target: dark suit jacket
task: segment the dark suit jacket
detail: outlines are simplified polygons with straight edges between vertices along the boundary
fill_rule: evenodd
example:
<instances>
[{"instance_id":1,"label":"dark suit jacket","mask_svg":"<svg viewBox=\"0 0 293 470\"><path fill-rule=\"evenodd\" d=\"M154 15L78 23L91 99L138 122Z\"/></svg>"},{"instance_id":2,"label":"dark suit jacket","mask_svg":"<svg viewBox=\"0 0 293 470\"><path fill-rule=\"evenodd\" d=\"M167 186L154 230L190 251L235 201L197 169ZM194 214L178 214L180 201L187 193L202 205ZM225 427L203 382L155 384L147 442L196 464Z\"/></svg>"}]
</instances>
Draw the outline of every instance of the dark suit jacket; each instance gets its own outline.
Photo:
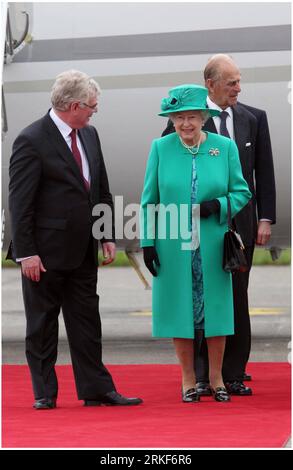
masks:
<instances>
[{"instance_id":1,"label":"dark suit jacket","mask_svg":"<svg viewBox=\"0 0 293 470\"><path fill-rule=\"evenodd\" d=\"M38 254L46 268L53 269L72 269L77 267L82 263L92 235L92 227L94 220L92 213L93 206L98 203L103 203L109 205L113 213L113 201L109 190L109 186L98 134L94 127L88 126L78 131L88 160L91 178L90 193L85 188L81 173L69 148L58 129L48 114L23 130L14 142L10 165L9 204L11 214L12 236L12 258L20 258ZM93 256L97 259L98 240L93 241ZM113 231L111 240L115 241Z\"/></svg>"},{"instance_id":2,"label":"dark suit jacket","mask_svg":"<svg viewBox=\"0 0 293 470\"><path fill-rule=\"evenodd\" d=\"M245 178L252 194L252 198L249 202L236 216L234 220L237 229L246 245L251 247L254 243L257 235L257 217L270 219L274 224L276 219L275 210L275 187L273 163L269 132L267 120L265 112L239 103L233 107L233 120L235 139L237 145L244 178ZM213 133L217 132L212 117L206 123L203 129ZM175 131L174 127L170 119L167 126L162 135L166 135Z\"/></svg>"},{"instance_id":3,"label":"dark suit jacket","mask_svg":"<svg viewBox=\"0 0 293 470\"><path fill-rule=\"evenodd\" d=\"M255 147L255 158L254 167L257 207L258 219L270 219L274 225L276 222L276 195L274 171L273 159L270 135L266 112L260 109L252 107L242 103L237 103L255 116L257 120L257 131Z\"/></svg>"}]
</instances>

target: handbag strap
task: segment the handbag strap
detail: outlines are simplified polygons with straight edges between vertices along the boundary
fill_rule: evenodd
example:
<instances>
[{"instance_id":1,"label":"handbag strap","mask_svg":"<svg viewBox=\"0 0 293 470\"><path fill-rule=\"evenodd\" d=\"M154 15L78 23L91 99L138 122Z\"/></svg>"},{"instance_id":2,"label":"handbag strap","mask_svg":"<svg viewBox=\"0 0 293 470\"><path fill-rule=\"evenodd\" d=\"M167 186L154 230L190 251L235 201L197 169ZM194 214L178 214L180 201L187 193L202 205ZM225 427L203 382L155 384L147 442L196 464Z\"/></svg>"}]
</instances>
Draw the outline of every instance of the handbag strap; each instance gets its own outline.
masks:
<instances>
[{"instance_id":1,"label":"handbag strap","mask_svg":"<svg viewBox=\"0 0 293 470\"><path fill-rule=\"evenodd\" d=\"M232 222L231 211L231 205L229 197L227 195L227 218L228 228L231 230L233 230Z\"/></svg>"}]
</instances>

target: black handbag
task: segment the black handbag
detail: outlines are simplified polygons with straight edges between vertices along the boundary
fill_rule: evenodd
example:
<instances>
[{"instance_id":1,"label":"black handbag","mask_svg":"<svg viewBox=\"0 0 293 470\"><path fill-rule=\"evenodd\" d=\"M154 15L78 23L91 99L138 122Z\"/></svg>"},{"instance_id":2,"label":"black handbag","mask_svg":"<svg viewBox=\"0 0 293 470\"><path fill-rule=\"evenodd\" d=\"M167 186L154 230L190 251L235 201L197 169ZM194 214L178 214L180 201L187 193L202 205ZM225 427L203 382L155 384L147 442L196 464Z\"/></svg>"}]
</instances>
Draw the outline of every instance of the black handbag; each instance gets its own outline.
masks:
<instances>
[{"instance_id":1,"label":"black handbag","mask_svg":"<svg viewBox=\"0 0 293 470\"><path fill-rule=\"evenodd\" d=\"M223 264L224 271L233 273L238 272L244 272L248 270L248 266L245 254L245 247L242 241L241 237L234 229L232 225L231 210L230 200L227 196L227 214L228 230L224 236Z\"/></svg>"}]
</instances>

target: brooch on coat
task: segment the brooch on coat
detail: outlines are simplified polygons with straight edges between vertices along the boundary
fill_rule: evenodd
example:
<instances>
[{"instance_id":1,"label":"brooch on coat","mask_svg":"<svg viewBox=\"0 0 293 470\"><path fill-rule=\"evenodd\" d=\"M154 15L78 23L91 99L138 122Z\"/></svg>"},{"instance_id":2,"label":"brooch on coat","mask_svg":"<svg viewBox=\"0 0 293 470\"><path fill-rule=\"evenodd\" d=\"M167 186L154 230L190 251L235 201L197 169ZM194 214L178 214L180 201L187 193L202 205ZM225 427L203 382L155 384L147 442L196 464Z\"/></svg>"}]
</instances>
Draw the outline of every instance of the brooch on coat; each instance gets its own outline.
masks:
<instances>
[{"instance_id":1,"label":"brooch on coat","mask_svg":"<svg viewBox=\"0 0 293 470\"><path fill-rule=\"evenodd\" d=\"M218 148L211 148L209 151L209 155L213 156L217 156L221 153L220 152Z\"/></svg>"}]
</instances>

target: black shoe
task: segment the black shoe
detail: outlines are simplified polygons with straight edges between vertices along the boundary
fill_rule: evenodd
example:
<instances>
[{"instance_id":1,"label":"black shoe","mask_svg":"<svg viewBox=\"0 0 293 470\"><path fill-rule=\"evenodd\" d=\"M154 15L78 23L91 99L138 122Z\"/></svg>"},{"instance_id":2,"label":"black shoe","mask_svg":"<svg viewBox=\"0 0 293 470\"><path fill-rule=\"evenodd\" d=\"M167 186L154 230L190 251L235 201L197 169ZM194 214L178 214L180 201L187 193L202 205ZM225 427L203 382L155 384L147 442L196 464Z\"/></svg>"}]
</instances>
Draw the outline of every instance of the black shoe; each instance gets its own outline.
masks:
<instances>
[{"instance_id":1,"label":"black shoe","mask_svg":"<svg viewBox=\"0 0 293 470\"><path fill-rule=\"evenodd\" d=\"M56 398L43 398L39 399L36 399L36 400L33 406L36 410L52 409L56 408Z\"/></svg>"},{"instance_id":2,"label":"black shoe","mask_svg":"<svg viewBox=\"0 0 293 470\"><path fill-rule=\"evenodd\" d=\"M198 395L203 396L210 396L212 395L212 391L209 383L205 382L198 382L196 385L196 391Z\"/></svg>"},{"instance_id":3,"label":"black shoe","mask_svg":"<svg viewBox=\"0 0 293 470\"><path fill-rule=\"evenodd\" d=\"M128 398L123 396L115 391L107 392L104 396L99 399L95 400L84 400L84 406L98 406L102 405L113 406L126 406L137 405L143 402L143 400L139 398Z\"/></svg>"},{"instance_id":4,"label":"black shoe","mask_svg":"<svg viewBox=\"0 0 293 470\"><path fill-rule=\"evenodd\" d=\"M182 401L187 403L194 402L198 402L200 401L200 397L195 388L191 388L186 391L182 391Z\"/></svg>"},{"instance_id":5,"label":"black shoe","mask_svg":"<svg viewBox=\"0 0 293 470\"><path fill-rule=\"evenodd\" d=\"M225 387L217 387L214 389L212 389L212 393L215 400L215 401L222 402L227 402L231 400L231 399L228 392Z\"/></svg>"},{"instance_id":6,"label":"black shoe","mask_svg":"<svg viewBox=\"0 0 293 470\"><path fill-rule=\"evenodd\" d=\"M232 381L234 382L229 382L225 383L225 385L228 391L231 395L244 396L248 396L252 395L252 390L250 387L246 387L241 381Z\"/></svg>"},{"instance_id":7,"label":"black shoe","mask_svg":"<svg viewBox=\"0 0 293 470\"><path fill-rule=\"evenodd\" d=\"M243 376L242 381L252 381L252 376L248 374L244 373Z\"/></svg>"}]
</instances>

